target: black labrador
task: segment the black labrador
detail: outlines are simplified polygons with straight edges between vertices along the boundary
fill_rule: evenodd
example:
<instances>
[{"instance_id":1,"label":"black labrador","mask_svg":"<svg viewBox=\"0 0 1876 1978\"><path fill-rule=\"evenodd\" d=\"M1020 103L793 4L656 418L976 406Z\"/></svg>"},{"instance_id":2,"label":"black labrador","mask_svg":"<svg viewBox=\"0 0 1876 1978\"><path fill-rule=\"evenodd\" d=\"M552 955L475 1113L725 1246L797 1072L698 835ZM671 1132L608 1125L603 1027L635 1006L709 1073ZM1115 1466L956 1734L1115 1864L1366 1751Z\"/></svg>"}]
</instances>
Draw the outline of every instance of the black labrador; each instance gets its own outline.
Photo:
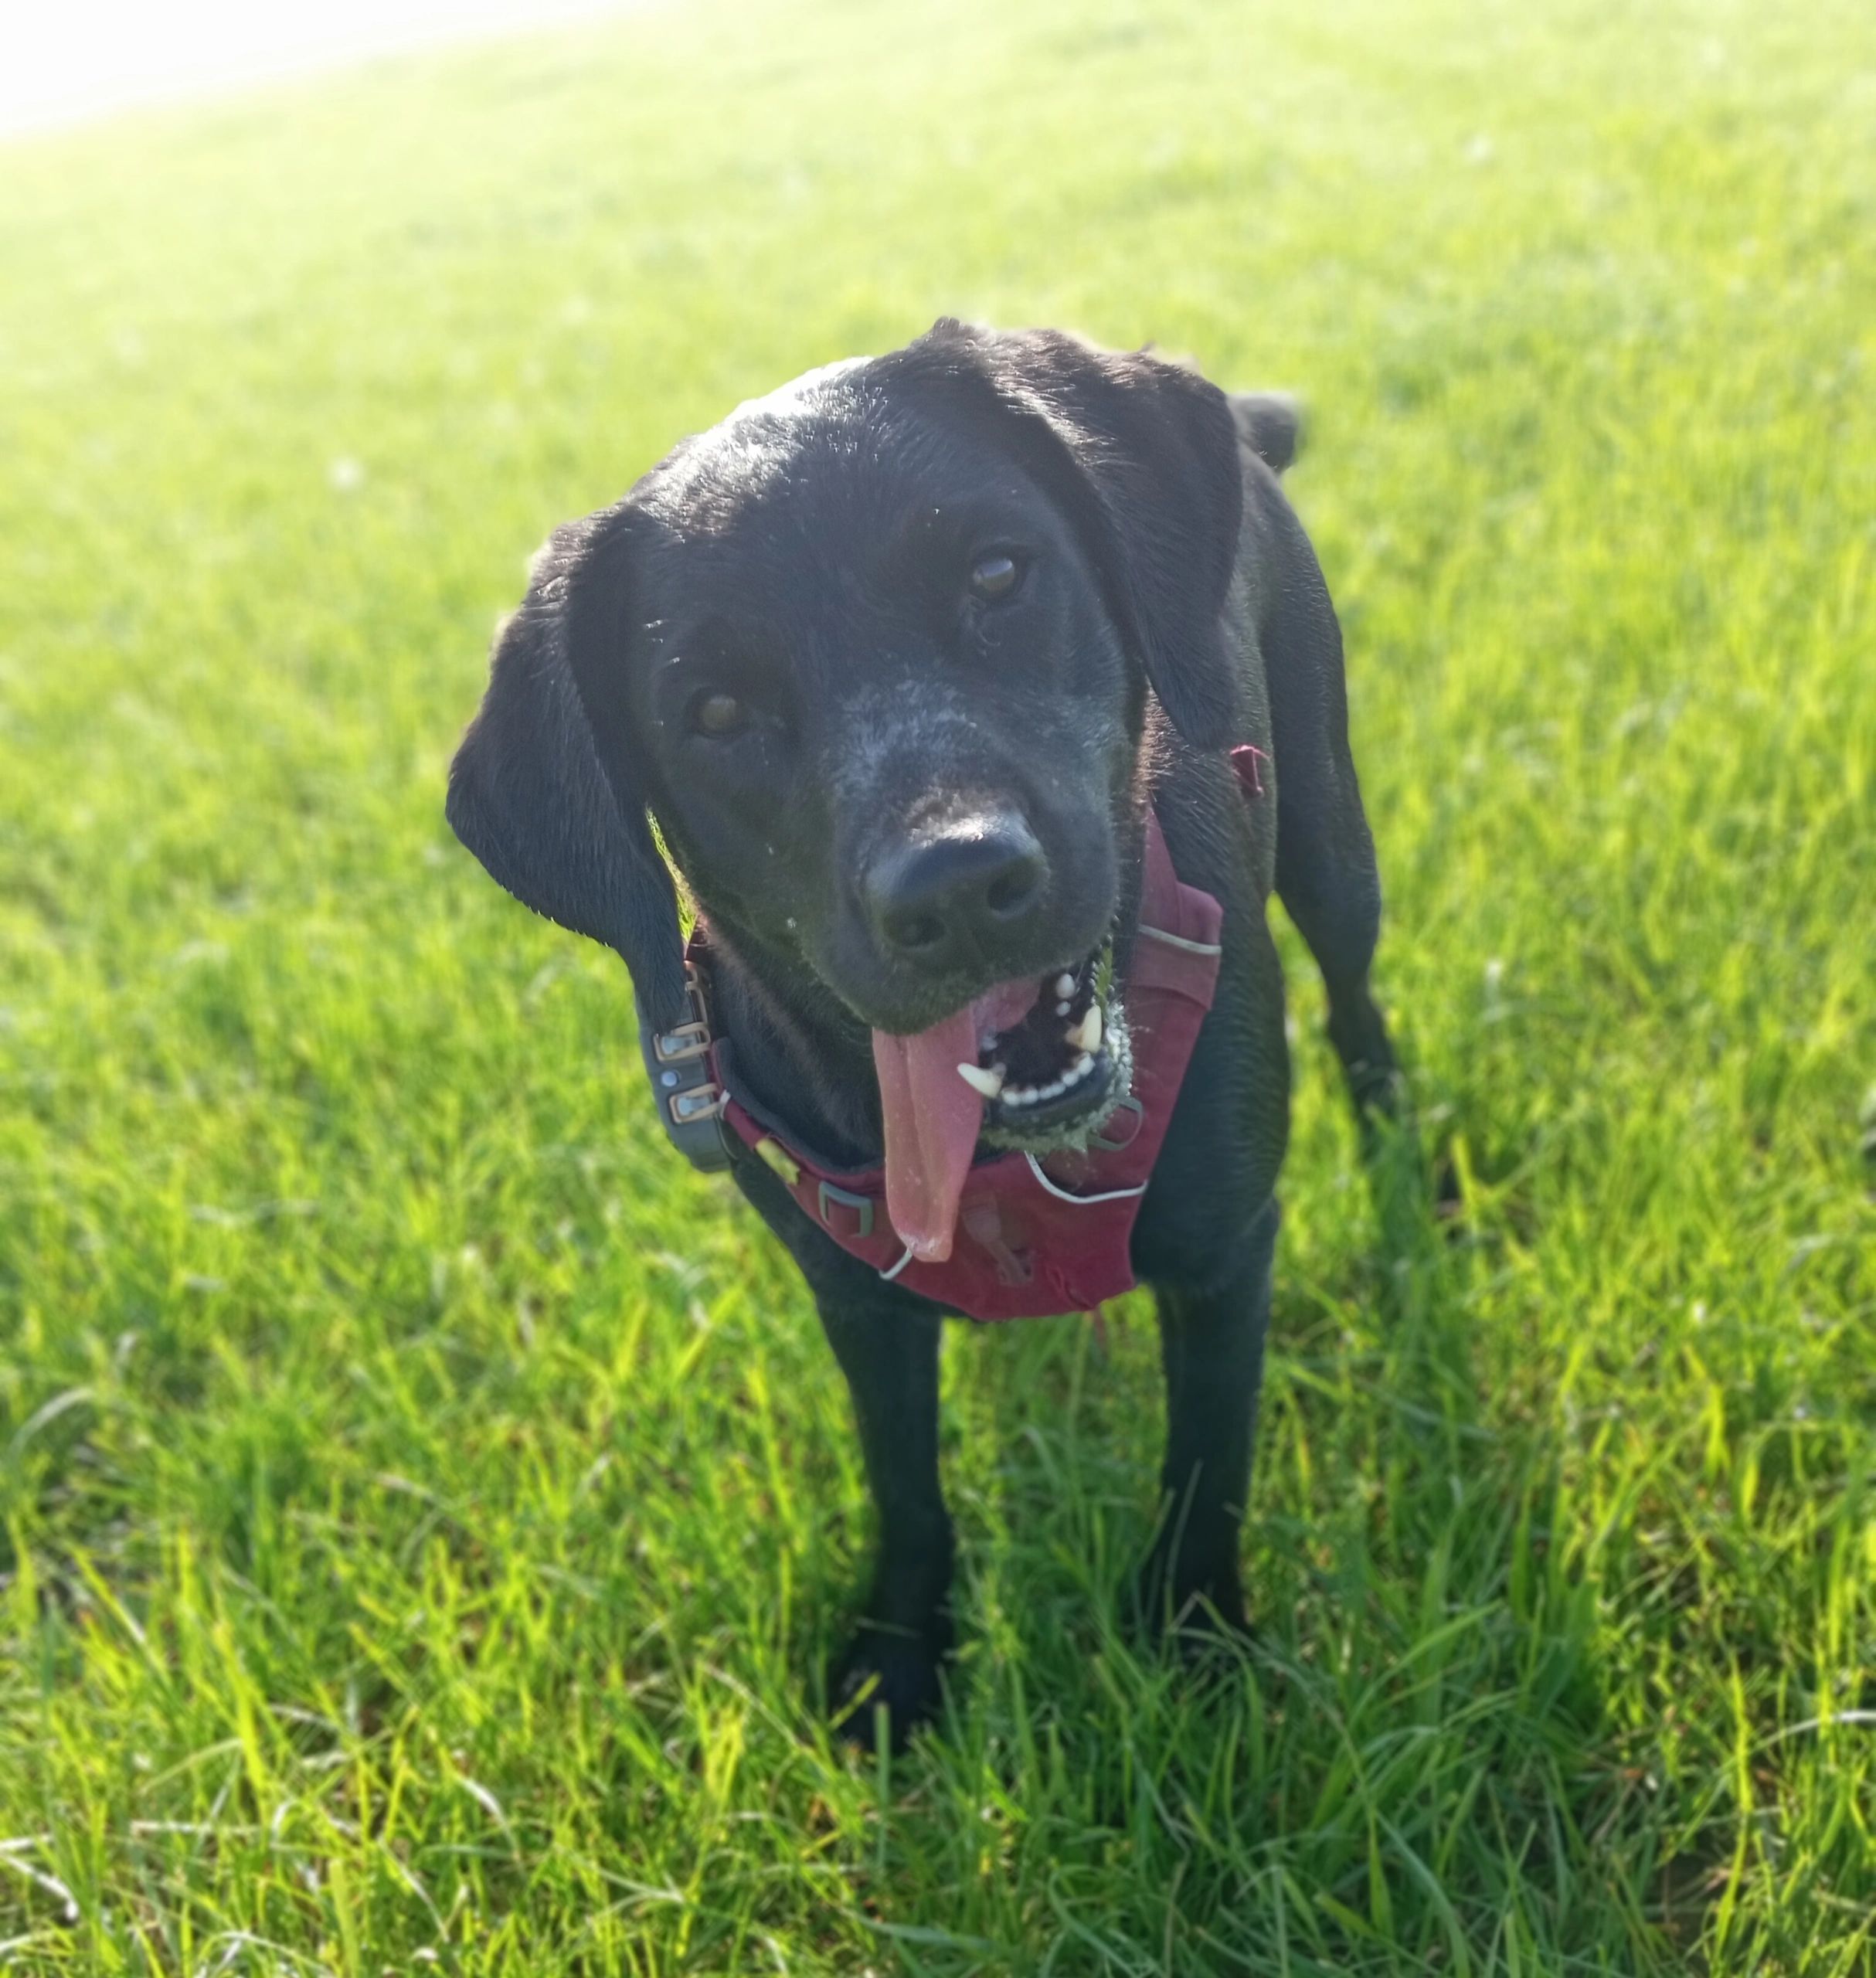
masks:
<instances>
[{"instance_id":1,"label":"black labrador","mask_svg":"<svg viewBox=\"0 0 1876 1978\"><path fill-rule=\"evenodd\" d=\"M619 952L654 1035L694 1017L668 851L708 930L712 1021L735 1041L737 1089L830 1169L879 1167L907 1256L943 1257L962 1161L1084 1142L1126 1097L1127 1054L1102 1047L1096 1011L1119 1037L1150 809L1180 879L1222 906L1216 987L1130 1233L1132 1271L1155 1290L1169 1405L1161 1526L1140 1583L1151 1624L1229 1633L1245 1626L1239 1554L1269 1300L1289 1092L1281 975L1265 910L1273 885L1324 972L1334 1040L1360 1109L1388 1109L1399 1075L1368 981L1381 903L1375 857L1348 746L1341 633L1316 556L1278 481L1296 447L1297 418L1283 399L1227 395L1191 370L1148 353L1110 354L1058 332L994 333L945 320L906 348L815 371L681 444L613 506L556 531L496 642L487 695L451 769L449 820L494 878L532 909ZM937 1463L940 1305L852 1254L804 1213L779 1164L725 1136L736 1182L802 1269L849 1385L882 1531L872 1588L832 1686L855 1736L902 1738L938 1703L954 1548ZM1228 752L1257 749L1275 792L1245 801ZM983 1032L975 1062L941 1062L962 1024Z\"/></svg>"}]
</instances>

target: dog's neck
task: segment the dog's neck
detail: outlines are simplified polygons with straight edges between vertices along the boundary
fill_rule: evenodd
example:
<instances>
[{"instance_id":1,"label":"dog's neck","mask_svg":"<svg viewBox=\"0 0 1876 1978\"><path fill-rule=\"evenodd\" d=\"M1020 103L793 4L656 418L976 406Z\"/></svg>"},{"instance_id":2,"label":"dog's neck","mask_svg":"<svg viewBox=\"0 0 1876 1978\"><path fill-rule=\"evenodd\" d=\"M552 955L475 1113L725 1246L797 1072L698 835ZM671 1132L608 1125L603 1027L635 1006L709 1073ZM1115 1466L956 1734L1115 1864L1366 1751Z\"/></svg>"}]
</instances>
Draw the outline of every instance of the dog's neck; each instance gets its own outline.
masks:
<instances>
[{"instance_id":1,"label":"dog's neck","mask_svg":"<svg viewBox=\"0 0 1876 1978\"><path fill-rule=\"evenodd\" d=\"M862 1168L878 1165L883 1157L883 1134L869 1031L799 957L770 946L731 922L710 916L705 921L713 1024L718 1036L733 1038L735 1079L771 1117L784 1122L797 1141L836 1167Z\"/></svg>"}]
</instances>

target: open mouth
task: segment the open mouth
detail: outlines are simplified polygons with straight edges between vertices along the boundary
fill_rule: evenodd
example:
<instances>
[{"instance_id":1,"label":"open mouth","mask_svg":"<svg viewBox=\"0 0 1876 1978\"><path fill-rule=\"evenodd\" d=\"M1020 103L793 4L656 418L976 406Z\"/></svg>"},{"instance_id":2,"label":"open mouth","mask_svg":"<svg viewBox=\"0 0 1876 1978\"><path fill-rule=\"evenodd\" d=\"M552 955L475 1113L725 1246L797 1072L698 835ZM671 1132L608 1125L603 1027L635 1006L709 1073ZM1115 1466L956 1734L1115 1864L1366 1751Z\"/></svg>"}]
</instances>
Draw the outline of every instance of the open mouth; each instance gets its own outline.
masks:
<instances>
[{"instance_id":1,"label":"open mouth","mask_svg":"<svg viewBox=\"0 0 1876 1978\"><path fill-rule=\"evenodd\" d=\"M980 1010L976 1062L960 1062L957 1073L985 1100L984 1130L1003 1145L1059 1140L1064 1129L1096 1112L1111 1096L1120 1060L1112 1013L1112 943L1106 943L1076 967L1039 980L1026 1008L1012 1015L1009 1007Z\"/></svg>"},{"instance_id":2,"label":"open mouth","mask_svg":"<svg viewBox=\"0 0 1876 1978\"><path fill-rule=\"evenodd\" d=\"M1126 1031L1113 993L1111 945L1106 942L1076 967L999 984L926 1029L909 1035L873 1030L872 1048L881 1098L888 1216L913 1256L938 1262L950 1256L959 1204L980 1138L1036 1154L1086 1142L1124 1094L1130 1069Z\"/></svg>"}]
</instances>

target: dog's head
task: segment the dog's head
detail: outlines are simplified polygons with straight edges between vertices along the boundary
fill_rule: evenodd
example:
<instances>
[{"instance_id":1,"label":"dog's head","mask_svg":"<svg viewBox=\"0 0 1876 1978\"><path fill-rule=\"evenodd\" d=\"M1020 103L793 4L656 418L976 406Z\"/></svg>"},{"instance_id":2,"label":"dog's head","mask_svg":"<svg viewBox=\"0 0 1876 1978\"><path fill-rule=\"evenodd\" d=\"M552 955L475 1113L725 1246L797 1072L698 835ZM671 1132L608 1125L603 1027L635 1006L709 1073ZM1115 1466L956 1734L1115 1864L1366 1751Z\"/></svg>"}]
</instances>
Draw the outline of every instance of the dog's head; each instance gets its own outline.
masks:
<instances>
[{"instance_id":1,"label":"dog's head","mask_svg":"<svg viewBox=\"0 0 1876 1978\"><path fill-rule=\"evenodd\" d=\"M713 924L809 973L872 1032L884 1109L896 1225L924 1254L943 1252L906 1225L936 1221L983 1124L1011 1141L1052 1134L1112 1103L1118 1052L1103 1045L1104 970L1148 690L1184 736L1206 747L1235 739L1236 673L1220 624L1237 545L1242 503L1237 436L1225 396L1196 374L1148 355L1107 355L1055 333L991 334L946 321L903 350L813 372L681 446L614 507L558 530L536 562L526 601L498 636L487 696L452 767L450 821L496 879L533 908L617 950L654 1025L678 1021L682 990L675 899L649 816ZM922 1212L914 1182L936 1190Z\"/></svg>"}]
</instances>

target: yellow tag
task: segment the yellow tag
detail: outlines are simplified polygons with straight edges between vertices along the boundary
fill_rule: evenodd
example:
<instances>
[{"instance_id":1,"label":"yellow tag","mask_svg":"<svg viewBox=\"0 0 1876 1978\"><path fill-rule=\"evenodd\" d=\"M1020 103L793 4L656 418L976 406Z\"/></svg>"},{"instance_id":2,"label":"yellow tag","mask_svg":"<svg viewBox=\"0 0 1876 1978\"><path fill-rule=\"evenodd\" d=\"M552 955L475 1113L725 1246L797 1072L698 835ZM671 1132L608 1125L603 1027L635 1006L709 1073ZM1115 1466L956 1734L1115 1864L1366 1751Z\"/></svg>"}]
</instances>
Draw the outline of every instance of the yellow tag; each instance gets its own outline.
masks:
<instances>
[{"instance_id":1,"label":"yellow tag","mask_svg":"<svg viewBox=\"0 0 1876 1978\"><path fill-rule=\"evenodd\" d=\"M756 1144L754 1152L768 1167L791 1187L799 1184L800 1171L799 1164L790 1156L780 1143L772 1137L765 1137Z\"/></svg>"}]
</instances>

